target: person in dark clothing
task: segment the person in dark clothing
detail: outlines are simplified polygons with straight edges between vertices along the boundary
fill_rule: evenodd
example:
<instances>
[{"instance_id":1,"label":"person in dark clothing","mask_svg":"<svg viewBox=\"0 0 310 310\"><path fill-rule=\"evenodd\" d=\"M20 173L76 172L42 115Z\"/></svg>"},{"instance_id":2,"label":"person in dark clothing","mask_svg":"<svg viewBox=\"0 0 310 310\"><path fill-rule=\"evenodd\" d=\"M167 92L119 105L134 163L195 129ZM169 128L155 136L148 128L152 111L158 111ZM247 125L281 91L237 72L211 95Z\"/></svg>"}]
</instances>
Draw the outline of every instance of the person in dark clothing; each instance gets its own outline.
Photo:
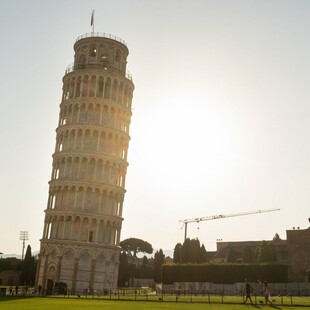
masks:
<instances>
[{"instance_id":1,"label":"person in dark clothing","mask_svg":"<svg viewBox=\"0 0 310 310\"><path fill-rule=\"evenodd\" d=\"M249 298L250 301L252 305L253 303L251 297L251 286L247 280L246 279L245 284L243 291L245 291L246 297L245 301L243 302L246 303Z\"/></svg>"}]
</instances>

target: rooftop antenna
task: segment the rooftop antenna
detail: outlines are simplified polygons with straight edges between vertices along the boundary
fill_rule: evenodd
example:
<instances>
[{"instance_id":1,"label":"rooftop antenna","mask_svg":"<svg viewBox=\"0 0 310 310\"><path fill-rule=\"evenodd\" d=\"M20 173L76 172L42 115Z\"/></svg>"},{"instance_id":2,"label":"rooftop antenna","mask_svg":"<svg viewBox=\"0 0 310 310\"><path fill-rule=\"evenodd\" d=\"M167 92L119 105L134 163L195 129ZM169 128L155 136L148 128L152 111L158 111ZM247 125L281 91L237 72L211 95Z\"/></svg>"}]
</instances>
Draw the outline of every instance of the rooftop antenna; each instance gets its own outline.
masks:
<instances>
[{"instance_id":1,"label":"rooftop antenna","mask_svg":"<svg viewBox=\"0 0 310 310\"><path fill-rule=\"evenodd\" d=\"M24 258L24 254L25 244L25 240L29 240L28 235L28 231L20 231L20 240L24 241L23 242L22 255L22 261Z\"/></svg>"}]
</instances>

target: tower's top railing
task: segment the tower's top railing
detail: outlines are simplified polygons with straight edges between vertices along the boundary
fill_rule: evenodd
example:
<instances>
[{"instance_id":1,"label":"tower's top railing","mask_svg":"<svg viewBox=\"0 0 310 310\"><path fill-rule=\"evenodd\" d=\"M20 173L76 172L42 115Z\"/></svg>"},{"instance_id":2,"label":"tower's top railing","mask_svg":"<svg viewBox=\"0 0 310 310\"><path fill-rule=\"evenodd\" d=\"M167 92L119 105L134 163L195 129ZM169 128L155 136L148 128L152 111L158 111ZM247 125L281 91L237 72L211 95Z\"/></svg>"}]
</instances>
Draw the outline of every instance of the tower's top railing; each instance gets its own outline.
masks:
<instances>
[{"instance_id":1,"label":"tower's top railing","mask_svg":"<svg viewBox=\"0 0 310 310\"><path fill-rule=\"evenodd\" d=\"M80 40L85 38L98 37L108 38L119 42L126 46L127 48L127 45L125 41L118 37L111 34L105 33L95 32L91 32L93 33L87 33L78 37L76 40L76 42Z\"/></svg>"}]
</instances>

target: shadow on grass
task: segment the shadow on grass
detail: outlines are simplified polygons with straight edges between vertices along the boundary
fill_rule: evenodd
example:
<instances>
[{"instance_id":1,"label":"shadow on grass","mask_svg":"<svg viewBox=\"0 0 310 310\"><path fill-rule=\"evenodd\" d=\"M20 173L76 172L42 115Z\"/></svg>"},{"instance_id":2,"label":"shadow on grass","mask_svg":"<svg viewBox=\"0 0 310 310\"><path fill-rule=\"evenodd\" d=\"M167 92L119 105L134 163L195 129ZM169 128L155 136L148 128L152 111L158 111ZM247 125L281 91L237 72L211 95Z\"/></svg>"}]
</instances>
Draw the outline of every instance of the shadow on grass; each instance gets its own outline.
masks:
<instances>
[{"instance_id":1,"label":"shadow on grass","mask_svg":"<svg viewBox=\"0 0 310 310\"><path fill-rule=\"evenodd\" d=\"M35 296L22 296L24 295L18 296L7 295L5 296L0 296L0 302L4 302L9 301L16 300L29 299L37 297Z\"/></svg>"}]
</instances>

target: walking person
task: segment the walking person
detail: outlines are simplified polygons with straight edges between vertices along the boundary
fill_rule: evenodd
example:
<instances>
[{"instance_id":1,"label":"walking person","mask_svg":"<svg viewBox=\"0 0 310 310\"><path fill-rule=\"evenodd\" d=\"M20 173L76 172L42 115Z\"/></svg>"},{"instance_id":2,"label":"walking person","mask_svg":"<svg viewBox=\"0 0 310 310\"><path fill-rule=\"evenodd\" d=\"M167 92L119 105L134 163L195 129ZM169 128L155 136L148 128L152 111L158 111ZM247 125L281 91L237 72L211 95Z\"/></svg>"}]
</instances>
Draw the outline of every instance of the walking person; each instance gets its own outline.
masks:
<instances>
[{"instance_id":1,"label":"walking person","mask_svg":"<svg viewBox=\"0 0 310 310\"><path fill-rule=\"evenodd\" d=\"M244 302L245 304L249 298L250 301L252 305L253 303L251 297L251 286L247 280L246 278L245 280L245 285L243 289L243 292L244 290L246 294L246 298Z\"/></svg>"},{"instance_id":2,"label":"walking person","mask_svg":"<svg viewBox=\"0 0 310 310\"><path fill-rule=\"evenodd\" d=\"M267 305L268 303L272 305L273 305L273 304L270 299L270 293L267 281L264 281L263 286L263 292L265 300L265 304Z\"/></svg>"}]
</instances>

